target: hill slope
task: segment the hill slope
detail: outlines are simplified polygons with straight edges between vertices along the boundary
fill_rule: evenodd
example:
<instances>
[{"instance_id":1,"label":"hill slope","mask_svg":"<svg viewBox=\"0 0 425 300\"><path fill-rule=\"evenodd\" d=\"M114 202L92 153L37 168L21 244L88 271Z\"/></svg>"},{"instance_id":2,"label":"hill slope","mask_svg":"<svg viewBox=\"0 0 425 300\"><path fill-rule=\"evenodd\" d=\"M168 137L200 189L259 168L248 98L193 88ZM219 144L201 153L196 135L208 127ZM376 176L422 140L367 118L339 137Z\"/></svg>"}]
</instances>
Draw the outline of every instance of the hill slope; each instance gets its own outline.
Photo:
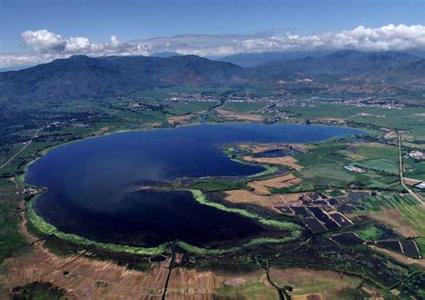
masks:
<instances>
[{"instance_id":1,"label":"hill slope","mask_svg":"<svg viewBox=\"0 0 425 300\"><path fill-rule=\"evenodd\" d=\"M266 72L271 75L306 74L312 75L317 74L328 74L337 75L348 74L352 75L378 72L398 67L418 59L414 56L406 53L398 52L363 52L352 50L344 50L322 56L316 57L308 56L303 58L278 60L254 68L257 72L262 73Z\"/></svg>"},{"instance_id":2,"label":"hill slope","mask_svg":"<svg viewBox=\"0 0 425 300\"><path fill-rule=\"evenodd\" d=\"M95 58L84 56L74 56L67 59L59 59L49 63L22 70L0 73L0 102L11 104L47 102L61 103L61 101L74 100L86 101L119 96L130 96L146 89L183 85L194 86L252 87L280 88L279 82L286 81L291 82L295 88L290 92L307 91L303 86L297 87L297 77L309 76L321 88L331 88L341 84L346 88L352 81L355 89L362 82L369 82L377 86L382 82L389 82L397 87L412 82L423 82L425 78L425 60L420 60L414 55L398 52L365 52L345 50L320 56L284 59L279 60L251 68L244 68L231 63L211 60L191 55L164 57L145 57L141 56L121 57L116 56ZM356 81L345 80L348 78Z\"/></svg>"},{"instance_id":3,"label":"hill slope","mask_svg":"<svg viewBox=\"0 0 425 300\"><path fill-rule=\"evenodd\" d=\"M59 59L47 64L40 65L23 70L0 73L0 99L39 100L60 100L90 98L98 98L121 95L128 95L147 88L172 86L177 85L210 85L226 83L241 72L242 68L233 64L222 62L217 62L195 56L189 55L187 56L176 56L164 58L139 56L135 57L110 57L92 58L85 56L76 56L66 59Z\"/></svg>"}]
</instances>

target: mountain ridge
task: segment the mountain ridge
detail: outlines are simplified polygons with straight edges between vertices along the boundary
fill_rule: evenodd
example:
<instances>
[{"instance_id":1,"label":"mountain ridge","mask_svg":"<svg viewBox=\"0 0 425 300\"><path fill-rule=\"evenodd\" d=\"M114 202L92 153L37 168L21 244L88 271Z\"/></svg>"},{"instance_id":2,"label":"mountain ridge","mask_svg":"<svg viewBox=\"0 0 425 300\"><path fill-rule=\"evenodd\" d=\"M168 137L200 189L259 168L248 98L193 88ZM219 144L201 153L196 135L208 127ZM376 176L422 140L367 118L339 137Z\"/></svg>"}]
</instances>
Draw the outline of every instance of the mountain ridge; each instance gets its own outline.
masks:
<instances>
[{"instance_id":1,"label":"mountain ridge","mask_svg":"<svg viewBox=\"0 0 425 300\"><path fill-rule=\"evenodd\" d=\"M130 96L147 89L184 85L191 86L210 86L233 87L249 86L278 88L278 82L304 77L310 77L319 80L327 76L334 78L352 78L373 81L382 81L403 82L416 81L423 82L425 78L425 60L408 53L388 51L384 52L364 52L352 50L343 50L320 56L305 56L301 58L282 59L254 67L246 68L227 62L216 61L193 55L157 57L145 56L121 56L89 57L82 54L21 70L0 73L0 101L57 101L97 99L120 96Z\"/></svg>"},{"instance_id":2,"label":"mountain ridge","mask_svg":"<svg viewBox=\"0 0 425 300\"><path fill-rule=\"evenodd\" d=\"M48 63L17 71L0 72L0 98L21 99L30 98L38 100L54 99L58 100L84 97L93 98L130 94L147 88L162 87L177 85L186 85L222 84L226 82L233 76L239 73L241 67L225 62L214 62L207 59L192 55L165 57L167 58L138 56L113 56L94 58L82 55L78 55L65 59L58 59Z\"/></svg>"}]
</instances>

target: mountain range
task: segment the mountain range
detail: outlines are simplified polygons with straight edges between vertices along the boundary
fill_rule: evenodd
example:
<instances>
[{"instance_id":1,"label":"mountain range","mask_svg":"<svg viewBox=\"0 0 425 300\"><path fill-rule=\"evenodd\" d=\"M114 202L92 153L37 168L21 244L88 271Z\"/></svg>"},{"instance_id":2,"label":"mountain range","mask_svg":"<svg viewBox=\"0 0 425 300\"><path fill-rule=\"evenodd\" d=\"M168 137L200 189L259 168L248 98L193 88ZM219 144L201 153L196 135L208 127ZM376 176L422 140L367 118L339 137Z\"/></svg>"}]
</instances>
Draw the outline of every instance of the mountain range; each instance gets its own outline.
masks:
<instances>
[{"instance_id":1,"label":"mountain range","mask_svg":"<svg viewBox=\"0 0 425 300\"><path fill-rule=\"evenodd\" d=\"M115 56L94 58L81 55L59 60L17 71L0 72L0 101L14 100L19 101L37 101L52 100L56 101L90 99L118 96L128 96L147 89L182 85L193 86L263 86L273 87L279 80L304 76L320 79L324 75L363 78L370 80L393 80L399 78L400 81L423 81L425 77L425 60L409 53L397 52L363 52L351 50L345 50L332 53L321 53L287 54L287 56L272 54L275 59L252 67L243 67L229 62L217 61L192 55L152 57L136 56L119 57Z\"/></svg>"},{"instance_id":2,"label":"mountain range","mask_svg":"<svg viewBox=\"0 0 425 300\"><path fill-rule=\"evenodd\" d=\"M141 56L127 57L107 57L93 58L85 56L73 56L67 59L58 59L46 64L38 65L27 69L0 73L0 99L15 99L48 100L53 99L60 100L86 98L99 98L111 96L131 94L138 91L150 88L180 85L198 85L225 84L232 77L240 73L243 68L229 63L213 61L195 56L176 56L163 58L159 57L145 57Z\"/></svg>"},{"instance_id":3,"label":"mountain range","mask_svg":"<svg viewBox=\"0 0 425 300\"><path fill-rule=\"evenodd\" d=\"M353 75L357 74L374 73L393 69L418 60L418 58L407 53L390 51L386 52L362 52L351 50L344 50L322 56L306 56L301 58L291 59L283 59L260 65L254 68L273 75L280 74L349 74Z\"/></svg>"}]
</instances>

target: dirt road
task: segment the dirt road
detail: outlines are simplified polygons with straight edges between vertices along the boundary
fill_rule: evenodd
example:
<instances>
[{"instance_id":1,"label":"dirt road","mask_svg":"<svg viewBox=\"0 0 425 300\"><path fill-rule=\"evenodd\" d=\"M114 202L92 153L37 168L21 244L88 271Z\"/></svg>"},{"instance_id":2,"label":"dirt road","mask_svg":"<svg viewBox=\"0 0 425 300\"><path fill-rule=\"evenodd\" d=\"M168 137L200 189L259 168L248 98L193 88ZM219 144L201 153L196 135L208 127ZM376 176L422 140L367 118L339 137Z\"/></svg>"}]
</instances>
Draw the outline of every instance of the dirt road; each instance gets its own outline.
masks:
<instances>
[{"instance_id":1,"label":"dirt road","mask_svg":"<svg viewBox=\"0 0 425 300\"><path fill-rule=\"evenodd\" d=\"M29 141L18 151L8 160L3 164L0 166L0 170L6 167L17 157L26 149L32 144L33 139L37 136L41 129L40 127L39 129L37 129L35 133Z\"/></svg>"},{"instance_id":2,"label":"dirt road","mask_svg":"<svg viewBox=\"0 0 425 300\"><path fill-rule=\"evenodd\" d=\"M400 181L402 185L409 194L421 203L423 204L421 205L425 205L425 202L420 195L419 195L414 192L405 184L404 179L404 169L403 165L402 148L402 137L400 133L398 133L398 137L399 157L399 171Z\"/></svg>"}]
</instances>

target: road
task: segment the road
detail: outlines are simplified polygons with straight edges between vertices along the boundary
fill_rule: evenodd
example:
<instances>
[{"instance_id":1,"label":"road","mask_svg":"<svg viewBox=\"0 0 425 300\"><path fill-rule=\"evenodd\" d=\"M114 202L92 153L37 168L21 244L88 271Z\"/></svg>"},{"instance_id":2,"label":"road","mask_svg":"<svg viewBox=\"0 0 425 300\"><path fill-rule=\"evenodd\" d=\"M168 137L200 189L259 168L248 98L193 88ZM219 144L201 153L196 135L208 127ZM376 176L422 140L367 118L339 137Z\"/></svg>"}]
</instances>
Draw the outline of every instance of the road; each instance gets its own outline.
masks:
<instances>
[{"instance_id":1,"label":"road","mask_svg":"<svg viewBox=\"0 0 425 300\"><path fill-rule=\"evenodd\" d=\"M425 201L423 200L421 196L415 193L405 184L404 179L403 157L402 154L402 138L400 133L398 133L398 137L399 157L399 171L400 181L403 187L407 190L409 194L421 203L423 204L421 205L425 205Z\"/></svg>"},{"instance_id":2,"label":"road","mask_svg":"<svg viewBox=\"0 0 425 300\"><path fill-rule=\"evenodd\" d=\"M14 162L12 161L27 148L30 146L33 140L38 134L40 132L41 128L38 128L35 133L32 137L30 141L27 143L18 151L8 160L3 164L0 166L0 170L6 167L11 163Z\"/></svg>"}]
</instances>

